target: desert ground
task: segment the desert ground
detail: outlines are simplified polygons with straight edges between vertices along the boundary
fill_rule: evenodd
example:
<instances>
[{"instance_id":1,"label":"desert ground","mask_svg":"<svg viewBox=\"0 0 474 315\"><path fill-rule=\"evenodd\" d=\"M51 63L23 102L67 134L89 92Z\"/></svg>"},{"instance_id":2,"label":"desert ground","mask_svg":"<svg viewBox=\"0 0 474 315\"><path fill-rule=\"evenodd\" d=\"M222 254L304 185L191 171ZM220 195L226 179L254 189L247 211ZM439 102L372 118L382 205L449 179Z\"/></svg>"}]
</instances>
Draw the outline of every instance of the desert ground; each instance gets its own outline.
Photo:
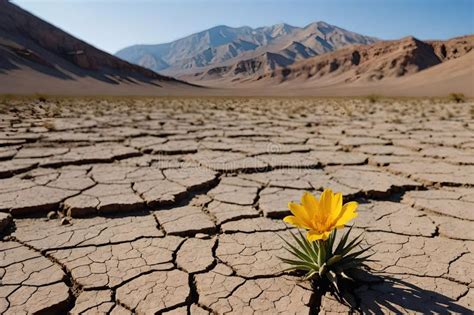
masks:
<instances>
[{"instance_id":1,"label":"desert ground","mask_svg":"<svg viewBox=\"0 0 474 315\"><path fill-rule=\"evenodd\" d=\"M474 306L473 256L474 242L474 102L455 103L446 99L318 98L55 98L44 96L33 98L4 97L0 106L0 282L0 313L5 314L41 313L50 314L133 314L245 314L428 313L471 313ZM357 200L360 204L354 229L365 233L365 246L373 245L374 259L368 271L360 275L350 297L351 306L341 303L329 292L316 292L296 274L281 271L286 267L277 257L286 255L282 241L276 234L286 237L291 229L280 219L288 213L287 202L299 200L304 190L319 194L324 187L343 192L344 201Z\"/></svg>"}]
</instances>

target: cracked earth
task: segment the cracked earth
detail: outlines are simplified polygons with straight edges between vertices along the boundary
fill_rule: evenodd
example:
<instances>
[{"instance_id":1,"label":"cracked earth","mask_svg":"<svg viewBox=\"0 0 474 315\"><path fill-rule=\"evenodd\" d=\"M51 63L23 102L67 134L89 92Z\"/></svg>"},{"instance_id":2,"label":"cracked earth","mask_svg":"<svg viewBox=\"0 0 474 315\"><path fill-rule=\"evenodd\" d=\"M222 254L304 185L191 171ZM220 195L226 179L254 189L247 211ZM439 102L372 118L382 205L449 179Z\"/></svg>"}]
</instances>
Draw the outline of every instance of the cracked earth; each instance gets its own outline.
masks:
<instances>
[{"instance_id":1,"label":"cracked earth","mask_svg":"<svg viewBox=\"0 0 474 315\"><path fill-rule=\"evenodd\" d=\"M12 100L0 107L0 287L0 312L4 314L44 313L49 314L269 314L405 313L470 313L474 307L474 229L474 104L445 104L432 101L404 100L371 104L361 99L185 99L164 99L52 100L44 102ZM280 236L288 235L291 228L280 219L288 214L287 201L298 201L305 190L317 194L327 187L343 192L345 201L356 200L360 205L354 229L365 232L365 245L373 245L375 261L370 263L371 272L362 274L352 296L353 306L342 304L329 293L316 297L310 286L295 275L282 272L285 267L276 256L286 256Z\"/></svg>"}]
</instances>

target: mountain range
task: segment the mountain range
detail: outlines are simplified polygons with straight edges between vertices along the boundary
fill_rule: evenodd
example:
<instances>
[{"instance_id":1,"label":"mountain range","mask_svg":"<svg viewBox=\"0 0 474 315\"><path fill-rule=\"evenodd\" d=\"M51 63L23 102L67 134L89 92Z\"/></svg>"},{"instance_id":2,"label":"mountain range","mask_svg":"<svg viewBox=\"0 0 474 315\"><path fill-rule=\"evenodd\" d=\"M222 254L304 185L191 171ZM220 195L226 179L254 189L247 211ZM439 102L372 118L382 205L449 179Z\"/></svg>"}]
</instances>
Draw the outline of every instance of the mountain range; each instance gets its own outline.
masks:
<instances>
[{"instance_id":1,"label":"mountain range","mask_svg":"<svg viewBox=\"0 0 474 315\"><path fill-rule=\"evenodd\" d=\"M154 45L136 45L122 49L115 55L128 61L185 81L215 89L227 89L229 94L242 93L259 94L263 93L280 94L307 94L342 95L378 93L404 95L437 95L461 92L469 95L474 94L474 65L472 61L474 35L459 37L444 41L434 40L424 41L411 36L396 40L383 40L355 33L324 22L316 22L303 27L280 24L260 28L218 26L169 43ZM431 75L413 75L425 72L428 68ZM407 80L413 76L417 81ZM450 68L458 70L450 72Z\"/></svg>"},{"instance_id":2,"label":"mountain range","mask_svg":"<svg viewBox=\"0 0 474 315\"><path fill-rule=\"evenodd\" d=\"M474 97L474 34L445 40L421 40L411 36L396 40L382 40L348 31L324 22L316 22L303 27L298 27L282 24L259 28L218 26L166 44L152 45L136 45L121 50L115 56L96 48L22 9L6 0L0 0L0 93L21 94L41 93L67 95L296 95L348 96L374 94L413 96L442 96L456 91Z\"/></svg>"},{"instance_id":3,"label":"mountain range","mask_svg":"<svg viewBox=\"0 0 474 315\"><path fill-rule=\"evenodd\" d=\"M361 44L371 44L377 41L376 38L362 35L322 22L316 22L303 27L297 27L286 24L279 24L266 27L252 28L247 26L235 28L227 26L218 26L177 40L169 43L154 45L136 45L125 48L117 52L116 56L128 61L161 73L177 76L198 71L209 66L213 67L226 65L247 59L264 57L270 60L268 67L287 66L297 61L337 50L348 45Z\"/></svg>"},{"instance_id":4,"label":"mountain range","mask_svg":"<svg viewBox=\"0 0 474 315\"><path fill-rule=\"evenodd\" d=\"M233 64L211 68L186 76L181 76L186 80L204 83L205 82L221 85L226 82L233 85L254 83L259 81L275 85L292 82L302 85L321 85L359 83L370 83L408 76L454 59L460 58L471 52L474 47L474 36L467 36L455 38L447 41L422 41L410 36L399 40L379 41L370 45L353 45L331 52L311 57L289 64L280 54L266 53L254 58L239 61ZM472 65L466 64L466 71L473 73Z\"/></svg>"}]
</instances>

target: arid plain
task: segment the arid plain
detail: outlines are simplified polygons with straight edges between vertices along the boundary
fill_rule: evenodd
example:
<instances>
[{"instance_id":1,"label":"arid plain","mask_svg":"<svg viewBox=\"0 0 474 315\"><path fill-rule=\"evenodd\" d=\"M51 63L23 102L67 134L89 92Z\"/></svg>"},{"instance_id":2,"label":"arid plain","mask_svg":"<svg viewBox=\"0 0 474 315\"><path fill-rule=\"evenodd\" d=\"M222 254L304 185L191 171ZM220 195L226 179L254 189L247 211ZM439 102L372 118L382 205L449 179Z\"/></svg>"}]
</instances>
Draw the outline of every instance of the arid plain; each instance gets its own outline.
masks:
<instances>
[{"instance_id":1,"label":"arid plain","mask_svg":"<svg viewBox=\"0 0 474 315\"><path fill-rule=\"evenodd\" d=\"M256 314L415 313L470 313L474 304L472 265L474 242L472 223L474 219L474 106L472 102L457 103L444 99L386 99L374 97L366 98L83 98L4 98L0 110L0 225L3 237L0 243L0 312L7 314L37 313L60 314L69 311L73 314L151 314ZM277 257L287 255L278 235L287 235L291 229L280 220L288 213L287 202L299 199L305 190L318 194L325 186L343 192L345 200L357 200L360 204L355 230L365 231L365 241L375 253L370 272L361 275L351 297L352 307L339 303L331 294L314 292L294 274L282 272L285 267Z\"/></svg>"}]
</instances>

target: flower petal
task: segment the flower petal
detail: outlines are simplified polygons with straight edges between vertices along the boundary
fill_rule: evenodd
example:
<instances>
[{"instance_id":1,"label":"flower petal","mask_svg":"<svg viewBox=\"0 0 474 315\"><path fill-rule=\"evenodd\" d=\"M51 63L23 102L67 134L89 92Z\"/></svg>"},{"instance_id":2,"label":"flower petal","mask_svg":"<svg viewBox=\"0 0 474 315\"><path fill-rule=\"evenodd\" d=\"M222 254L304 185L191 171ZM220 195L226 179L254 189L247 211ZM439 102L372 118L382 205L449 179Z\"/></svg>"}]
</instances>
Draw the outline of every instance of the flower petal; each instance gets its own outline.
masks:
<instances>
[{"instance_id":1,"label":"flower petal","mask_svg":"<svg viewBox=\"0 0 474 315\"><path fill-rule=\"evenodd\" d=\"M301 200L303 206L306 210L309 216L309 219L313 221L315 214L318 214L319 205L319 201L317 200L315 196L308 192L304 192L304 193Z\"/></svg>"},{"instance_id":2,"label":"flower petal","mask_svg":"<svg viewBox=\"0 0 474 315\"><path fill-rule=\"evenodd\" d=\"M326 222L328 217L331 212L333 200L333 193L331 189L325 189L321 195L320 197L319 206L319 215L321 219L320 221L321 223Z\"/></svg>"},{"instance_id":3,"label":"flower petal","mask_svg":"<svg viewBox=\"0 0 474 315\"><path fill-rule=\"evenodd\" d=\"M328 223L332 224L333 223L341 216L342 212L342 206L343 208L342 199L343 201L342 193L336 193L335 195L334 193L332 200L332 204L330 214L328 219Z\"/></svg>"},{"instance_id":4,"label":"flower petal","mask_svg":"<svg viewBox=\"0 0 474 315\"><path fill-rule=\"evenodd\" d=\"M311 230L307 232L306 236L308 240L309 241L311 242L319 240L327 240L331 233L331 231L326 231L322 233L312 230Z\"/></svg>"},{"instance_id":5,"label":"flower petal","mask_svg":"<svg viewBox=\"0 0 474 315\"><path fill-rule=\"evenodd\" d=\"M303 206L299 204L293 202L289 202L288 205L288 207L293 215L296 217L300 218L300 219L308 224L310 223L310 217L307 212L307 209Z\"/></svg>"},{"instance_id":6,"label":"flower petal","mask_svg":"<svg viewBox=\"0 0 474 315\"><path fill-rule=\"evenodd\" d=\"M335 223L336 228L337 227L341 227L348 223L351 220L357 217L358 215L356 211L358 204L358 203L353 201L345 204L342 208L341 214Z\"/></svg>"},{"instance_id":7,"label":"flower petal","mask_svg":"<svg viewBox=\"0 0 474 315\"><path fill-rule=\"evenodd\" d=\"M308 229L309 227L305 224L306 223L299 218L294 216L287 216L282 220L287 223L295 226L301 228Z\"/></svg>"}]
</instances>

